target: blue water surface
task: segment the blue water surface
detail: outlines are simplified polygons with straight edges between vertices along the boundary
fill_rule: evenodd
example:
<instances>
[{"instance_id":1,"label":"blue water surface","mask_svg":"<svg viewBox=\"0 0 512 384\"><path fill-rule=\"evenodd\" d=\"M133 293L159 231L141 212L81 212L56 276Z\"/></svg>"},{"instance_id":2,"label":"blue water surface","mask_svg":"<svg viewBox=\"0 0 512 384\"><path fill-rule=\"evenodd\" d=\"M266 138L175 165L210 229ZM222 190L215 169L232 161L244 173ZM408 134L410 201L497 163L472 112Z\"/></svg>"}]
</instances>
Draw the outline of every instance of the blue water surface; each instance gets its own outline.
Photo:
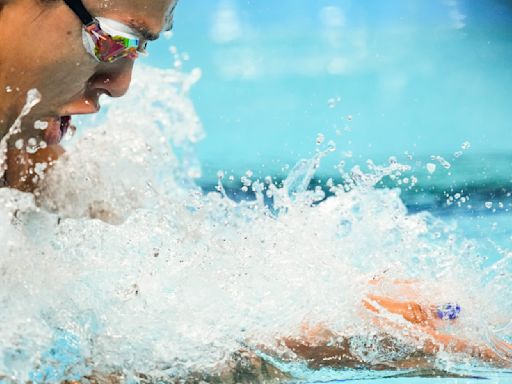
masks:
<instances>
[{"instance_id":1,"label":"blue water surface","mask_svg":"<svg viewBox=\"0 0 512 384\"><path fill-rule=\"evenodd\" d=\"M261 169L269 174L280 172L283 167L313 153L316 135L320 132L337 143L340 155L347 152L363 163L368 157L385 159L391 155L402 155L405 151L419 155L449 155L458 150L463 142L471 142L471 152L482 156L512 153L511 107L512 83L512 4L505 0L392 0L386 1L318 0L253 1L237 0L182 0L177 8L173 40L161 40L151 47L148 60L152 65L167 66L171 64L168 53L170 43L187 56L179 60L185 68L201 67L204 79L191 91L194 101L208 134L206 140L199 144L199 154L205 169L204 180L210 180L219 168L241 174L248 169ZM334 156L325 161L330 168L340 160ZM329 99L336 101L329 107Z\"/></svg>"}]
</instances>

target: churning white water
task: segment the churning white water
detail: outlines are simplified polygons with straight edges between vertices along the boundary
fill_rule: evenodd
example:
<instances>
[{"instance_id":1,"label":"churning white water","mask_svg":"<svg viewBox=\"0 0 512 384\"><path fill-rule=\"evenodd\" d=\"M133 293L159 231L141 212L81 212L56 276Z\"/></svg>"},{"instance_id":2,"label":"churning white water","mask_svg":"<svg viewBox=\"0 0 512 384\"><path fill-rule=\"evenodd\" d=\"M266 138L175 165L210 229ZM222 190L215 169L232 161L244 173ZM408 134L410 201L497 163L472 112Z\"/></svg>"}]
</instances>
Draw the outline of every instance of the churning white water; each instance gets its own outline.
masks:
<instances>
[{"instance_id":1,"label":"churning white water","mask_svg":"<svg viewBox=\"0 0 512 384\"><path fill-rule=\"evenodd\" d=\"M335 195L321 202L321 192L306 189L324 154L320 152L312 159L299 162L282 186L253 180L249 183L258 196L255 201L234 202L225 196L220 185L219 192L205 194L193 183L200 171L192 146L203 136L202 127L187 94L201 74L141 67L136 70L132 90L124 100L110 104L104 119L76 140L46 179L35 204L33 195L0 188L0 374L15 381L57 382L66 379L77 379L93 372L119 372L136 381L136 374L164 377L185 376L191 372L216 370L233 351L264 345L278 353L276 339L298 333L302 323L320 323L343 336L361 335L369 343L379 331L361 306L361 301L372 288L367 283L374 275L417 279L418 301L428 303L458 302L464 310L458 326L448 331L487 344L488 334L509 335L512 306L507 293L511 289L510 252L497 264L483 268L484 256L479 254L475 244L458 237L453 229L426 213L408 215L397 191L373 187L384 174L400 175L403 168L398 164L345 174L345 188L332 186ZM393 358L390 351L363 351L369 344L361 343L361 357L375 363ZM422 342L392 328L388 330L410 347ZM455 356L439 353L438 363L445 367ZM271 209L264 204L264 195L274 198Z\"/></svg>"}]
</instances>

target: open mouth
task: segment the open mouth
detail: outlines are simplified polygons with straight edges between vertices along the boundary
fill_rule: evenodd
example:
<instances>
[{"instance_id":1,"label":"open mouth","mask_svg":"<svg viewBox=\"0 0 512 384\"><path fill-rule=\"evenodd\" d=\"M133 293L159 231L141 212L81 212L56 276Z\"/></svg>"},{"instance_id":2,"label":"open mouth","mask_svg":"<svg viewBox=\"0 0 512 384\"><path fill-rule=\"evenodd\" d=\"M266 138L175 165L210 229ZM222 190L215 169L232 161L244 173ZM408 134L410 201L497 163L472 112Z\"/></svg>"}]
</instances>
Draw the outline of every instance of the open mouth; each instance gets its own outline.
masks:
<instances>
[{"instance_id":1,"label":"open mouth","mask_svg":"<svg viewBox=\"0 0 512 384\"><path fill-rule=\"evenodd\" d=\"M69 129L73 129L73 126L71 124L72 119L71 116L60 116L62 117L55 118L48 121L48 125L45 131L44 137L44 141L49 145L58 144L66 134Z\"/></svg>"},{"instance_id":2,"label":"open mouth","mask_svg":"<svg viewBox=\"0 0 512 384\"><path fill-rule=\"evenodd\" d=\"M61 139L64 137L71 125L71 116L62 116L60 119L60 125Z\"/></svg>"}]
</instances>

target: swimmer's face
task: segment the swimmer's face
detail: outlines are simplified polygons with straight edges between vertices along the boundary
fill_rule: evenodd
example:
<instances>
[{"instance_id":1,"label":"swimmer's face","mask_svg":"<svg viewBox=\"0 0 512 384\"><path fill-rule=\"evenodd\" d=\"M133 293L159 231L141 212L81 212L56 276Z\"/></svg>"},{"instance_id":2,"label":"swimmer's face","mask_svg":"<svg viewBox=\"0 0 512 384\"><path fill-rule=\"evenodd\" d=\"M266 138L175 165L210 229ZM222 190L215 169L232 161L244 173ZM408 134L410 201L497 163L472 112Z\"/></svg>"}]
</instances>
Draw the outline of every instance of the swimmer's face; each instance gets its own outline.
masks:
<instances>
[{"instance_id":1,"label":"swimmer's face","mask_svg":"<svg viewBox=\"0 0 512 384\"><path fill-rule=\"evenodd\" d=\"M111 63L99 63L85 50L82 41L82 24L80 20L62 0L0 0L0 138L19 113L25 101L27 91L35 87L42 94L42 100L24 121L22 137L26 140L33 137L50 145L59 142L68 122L68 116L95 113L100 109L99 98L103 94L113 97L121 97L129 88L134 61L129 58L123 58ZM82 0L85 6L92 16L110 18L128 25L135 24L148 36L156 38L169 22L170 10L174 8L176 0ZM34 129L34 123L38 120L49 123L46 131Z\"/></svg>"}]
</instances>

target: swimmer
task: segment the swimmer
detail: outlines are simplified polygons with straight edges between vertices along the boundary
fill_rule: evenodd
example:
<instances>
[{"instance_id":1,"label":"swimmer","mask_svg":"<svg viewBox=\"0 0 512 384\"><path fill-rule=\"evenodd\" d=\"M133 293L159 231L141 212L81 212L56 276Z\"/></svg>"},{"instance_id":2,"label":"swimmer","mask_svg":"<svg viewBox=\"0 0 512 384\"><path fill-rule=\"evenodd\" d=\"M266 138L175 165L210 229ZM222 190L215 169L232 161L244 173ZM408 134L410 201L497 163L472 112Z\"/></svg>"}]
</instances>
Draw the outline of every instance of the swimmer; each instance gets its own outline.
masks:
<instances>
[{"instance_id":1,"label":"swimmer","mask_svg":"<svg viewBox=\"0 0 512 384\"><path fill-rule=\"evenodd\" d=\"M36 163L51 165L63 152L59 142L69 129L73 129L72 116L97 113L100 109L99 96L119 97L124 95L129 88L134 62L147 49L147 43L158 38L161 31L170 29L177 0L48 0L0 0L0 140L7 144L7 153L0 153L0 163L6 170L0 168L0 186L7 186L26 191L32 191L37 181L34 171ZM43 98L22 121L22 132L8 136L9 130L17 118L26 102L27 92L32 89L37 89ZM7 162L3 161L6 154Z\"/></svg>"},{"instance_id":2,"label":"swimmer","mask_svg":"<svg viewBox=\"0 0 512 384\"><path fill-rule=\"evenodd\" d=\"M394 280L389 282L399 297L386 296L384 292L368 294L361 302L360 311L361 320L374 325L372 332L378 331L374 338L357 334L350 336L338 334L322 324L312 325L306 322L300 325L298 333L292 337L281 337L274 346L259 345L255 346L248 340L244 349L232 354L226 363L218 367L217 371L196 373L182 379L186 382L248 383L269 382L282 382L293 381L293 377L274 366L275 359L284 362L304 362L310 369L330 368L341 369L390 370L413 370L430 374L441 375L446 374L436 368L434 364L436 353L442 351L483 362L496 367L505 368L512 368L512 345L494 340L494 348L452 335L442 331L446 324L456 328L457 322L464 313L464 308L456 303L426 304L423 297L418 296L416 282L410 281ZM94 377L88 378L93 382L122 383L122 376L110 374L106 376L96 372ZM409 330L409 346L404 349L404 340L398 340L395 331L404 331ZM374 360L365 357L365 352L382 351L386 357ZM370 286L376 286L375 291L380 290L377 286L381 279L370 281ZM175 378L161 378L159 382L175 382ZM356 347L362 343L367 350L362 353Z\"/></svg>"},{"instance_id":3,"label":"swimmer","mask_svg":"<svg viewBox=\"0 0 512 384\"><path fill-rule=\"evenodd\" d=\"M426 303L424 298L419 297L416 281L393 280L387 283L399 298L380 293L370 293L361 301L361 315L382 331L372 347L383 348L389 351L400 352L396 346L401 344L392 335L398 333L403 334L406 329L410 344L418 347L408 355L398 354L398 359L374 364L365 360L352 348L352 339L359 336L348 337L336 334L324 326L303 324L299 337L282 339L283 344L311 366L316 368L327 366L341 368L396 369L412 368L417 369L433 368L432 363L434 355L441 351L458 354L500 367L512 368L512 345L492 337L492 347L447 333L447 324L457 330L457 322L465 309L455 302L439 303ZM382 282L381 278L370 280L370 286L380 286Z\"/></svg>"}]
</instances>

